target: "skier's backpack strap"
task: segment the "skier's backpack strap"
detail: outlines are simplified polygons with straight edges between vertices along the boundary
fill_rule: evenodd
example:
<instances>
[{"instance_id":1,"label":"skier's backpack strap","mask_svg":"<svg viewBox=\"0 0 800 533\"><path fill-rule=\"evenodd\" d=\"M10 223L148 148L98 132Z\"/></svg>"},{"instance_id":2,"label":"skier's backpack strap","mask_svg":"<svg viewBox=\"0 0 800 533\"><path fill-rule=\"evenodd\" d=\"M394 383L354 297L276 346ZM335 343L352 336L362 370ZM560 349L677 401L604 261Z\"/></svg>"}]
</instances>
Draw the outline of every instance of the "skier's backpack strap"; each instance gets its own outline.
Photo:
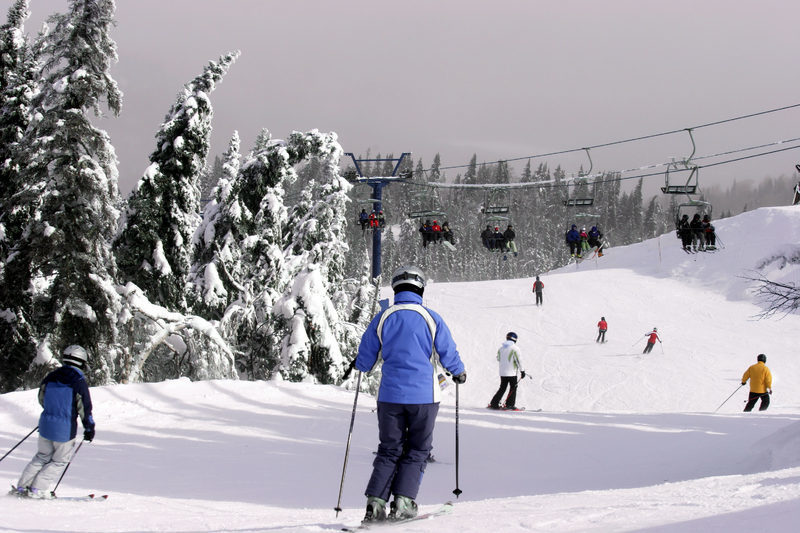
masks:
<instances>
[{"instance_id":1,"label":"skier's backpack strap","mask_svg":"<svg viewBox=\"0 0 800 533\"><path fill-rule=\"evenodd\" d=\"M425 320L428 326L431 335L432 347L430 358L431 363L435 366L440 366L438 354L435 347L436 329L436 324L434 319L424 306L417 304L409 303L407 304L396 304L387 309L382 315L377 326L377 334L381 348L379 352L379 358L381 357L382 345L382 331L385 320L392 314L397 311L404 310L412 310L420 314Z\"/></svg>"},{"instance_id":2,"label":"skier's backpack strap","mask_svg":"<svg viewBox=\"0 0 800 533\"><path fill-rule=\"evenodd\" d=\"M438 380L438 369L441 365L435 345L436 333L437 330L434 318L426 308L419 304L407 303L409 304L396 304L384 311L377 326L377 334L381 347L379 350L377 363L382 357L382 332L384 323L388 316L397 311L404 310L410 310L419 313L425 320L428 326L431 336L431 349L430 360L432 367L432 382L433 384L432 397L434 403L439 403L441 391Z\"/></svg>"}]
</instances>

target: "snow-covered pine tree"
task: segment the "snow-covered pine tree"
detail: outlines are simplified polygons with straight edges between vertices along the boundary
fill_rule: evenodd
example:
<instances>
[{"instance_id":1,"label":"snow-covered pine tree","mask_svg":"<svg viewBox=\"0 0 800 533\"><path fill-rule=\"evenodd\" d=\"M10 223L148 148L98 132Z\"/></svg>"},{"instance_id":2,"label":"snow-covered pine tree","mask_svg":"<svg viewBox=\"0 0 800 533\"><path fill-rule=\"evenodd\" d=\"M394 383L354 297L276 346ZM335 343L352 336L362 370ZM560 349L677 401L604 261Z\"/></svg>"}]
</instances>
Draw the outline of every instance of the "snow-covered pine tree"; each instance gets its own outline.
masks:
<instances>
[{"instance_id":1,"label":"snow-covered pine tree","mask_svg":"<svg viewBox=\"0 0 800 533\"><path fill-rule=\"evenodd\" d=\"M27 204L22 200L20 193L24 186L20 172L22 154L19 150L19 143L30 121L30 100L35 91L35 80L37 76L36 56L27 43L24 31L24 23L28 16L28 0L17 0L9 9L7 23L0 27L0 338L5 339L0 345L0 393L17 389L35 351L35 344L32 331L22 311L22 304L28 299L23 287L5 281L5 265L11 251L20 237L26 224L31 203Z\"/></svg>"},{"instance_id":2,"label":"snow-covered pine tree","mask_svg":"<svg viewBox=\"0 0 800 533\"><path fill-rule=\"evenodd\" d=\"M279 326L286 331L282 340L281 372L285 379L297 381L310 374L323 383L334 383L344 370L348 362L342 360L341 346L346 337L342 319L350 298L346 293L343 284L345 277L343 268L348 247L346 241L347 194L351 186L339 173L338 166L342 151L335 134L323 134L315 130L305 134L295 133L290 137L287 148L312 158L320 158L322 165L319 181L311 180L303 190L302 199L292 211L287 230L287 265L292 281L275 307L274 314Z\"/></svg>"},{"instance_id":3,"label":"snow-covered pine tree","mask_svg":"<svg viewBox=\"0 0 800 533\"><path fill-rule=\"evenodd\" d=\"M14 250L14 259L7 263L9 277L18 287L26 289L30 299L21 310L32 325L31 331L38 343L37 355L28 372L28 381L31 385L47 367L56 363L53 356L69 345L81 345L90 353L90 382L106 383L112 374L115 356L116 318L120 303L114 287L115 267L109 244L114 232L118 199L116 156L107 134L91 125L89 112L99 116L103 105L115 115L119 113L122 95L108 70L117 59L116 46L110 35L115 7L114 0L71 0L68 13L55 15L49 20L53 25L43 57L41 91L33 100L34 114L19 147L25 153L24 181L31 191L41 191L36 208Z\"/></svg>"},{"instance_id":4,"label":"snow-covered pine tree","mask_svg":"<svg viewBox=\"0 0 800 533\"><path fill-rule=\"evenodd\" d=\"M234 355L227 342L222 338L215 325L198 316L179 313L151 303L137 285L129 282L124 286L118 286L117 290L123 299L123 307L119 315L120 336L126 349L121 355L115 378L121 382L161 381L185 376L193 380L216 379L237 379Z\"/></svg>"},{"instance_id":5,"label":"snow-covered pine tree","mask_svg":"<svg viewBox=\"0 0 800 533\"><path fill-rule=\"evenodd\" d=\"M199 223L200 191L198 182L206 163L213 112L209 96L239 55L238 51L223 55L218 62L210 62L199 76L184 86L156 135L156 148L150 157L151 162L128 201L127 209L114 245L117 262L123 278L141 287L150 300L171 309L183 311L187 309L186 286L192 263L192 236Z\"/></svg>"},{"instance_id":6,"label":"snow-covered pine tree","mask_svg":"<svg viewBox=\"0 0 800 533\"><path fill-rule=\"evenodd\" d=\"M237 298L242 290L241 238L240 229L242 223L243 209L240 199L241 190L241 182L239 178L240 162L240 141L238 132L234 132L229 142L228 148L220 161L221 175L210 200L204 210L202 223L197 229L193 239L195 260L190 275L190 283L192 307L195 312L209 319L220 319L228 305Z\"/></svg>"},{"instance_id":7,"label":"snow-covered pine tree","mask_svg":"<svg viewBox=\"0 0 800 533\"><path fill-rule=\"evenodd\" d=\"M24 31L24 22L29 17L28 0L17 0L9 10L7 23L0 27L0 279L2 279L2 269L13 243L19 238L27 220L28 210L20 204L17 195L23 188L20 172L21 165L18 145L30 121L31 115L31 98L35 91L35 81L38 74L36 59L32 48L28 46Z\"/></svg>"},{"instance_id":8,"label":"snow-covered pine tree","mask_svg":"<svg viewBox=\"0 0 800 533\"><path fill-rule=\"evenodd\" d=\"M287 149L284 141L272 139L268 130L262 130L256 140L254 148L244 159L239 174L239 202L242 208L240 227L243 261L243 288L238 299L229 306L220 322L220 327L225 337L241 356L236 360L241 372L251 379L269 379L280 361L280 336L275 333L272 312L273 305L289 282L284 265L284 242L283 233L288 217L284 199L286 186L297 178L293 168L294 158Z\"/></svg>"},{"instance_id":9,"label":"snow-covered pine tree","mask_svg":"<svg viewBox=\"0 0 800 533\"><path fill-rule=\"evenodd\" d=\"M213 163L202 172L199 185L200 191L201 205L203 206L208 202L212 200L214 196L214 190L223 173L223 159L219 155L215 155Z\"/></svg>"},{"instance_id":10,"label":"snow-covered pine tree","mask_svg":"<svg viewBox=\"0 0 800 533\"><path fill-rule=\"evenodd\" d=\"M467 169L465 172L463 180L463 184L473 184L477 183L477 154L473 154L471 158Z\"/></svg>"}]
</instances>

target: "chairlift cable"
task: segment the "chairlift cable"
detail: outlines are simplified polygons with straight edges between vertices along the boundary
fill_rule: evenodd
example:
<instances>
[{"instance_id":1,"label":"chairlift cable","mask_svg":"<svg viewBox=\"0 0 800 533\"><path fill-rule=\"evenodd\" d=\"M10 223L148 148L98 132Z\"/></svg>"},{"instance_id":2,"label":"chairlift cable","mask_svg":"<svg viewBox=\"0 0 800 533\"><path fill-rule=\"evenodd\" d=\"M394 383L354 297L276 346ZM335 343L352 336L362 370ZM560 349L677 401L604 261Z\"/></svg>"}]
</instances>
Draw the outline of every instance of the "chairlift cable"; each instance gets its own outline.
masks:
<instances>
[{"instance_id":1,"label":"chairlift cable","mask_svg":"<svg viewBox=\"0 0 800 533\"><path fill-rule=\"evenodd\" d=\"M569 149L539 154L528 155L514 158L503 159L491 162L486 162L480 165L495 164L502 162L512 162L527 159L540 158L567 154L591 149L602 148L633 142L655 138L663 136L672 135L688 131L699 129L778 112L800 107L800 103L729 118L697 125L687 128L683 128L645 135L614 141L592 145L586 147ZM470 163L461 165L442 166L438 167L438 171L466 168L471 167ZM432 170L432 168L424 170L425 171Z\"/></svg>"},{"instance_id":2,"label":"chairlift cable","mask_svg":"<svg viewBox=\"0 0 800 533\"><path fill-rule=\"evenodd\" d=\"M567 187L577 179L586 180L600 177L610 174L619 174L665 167L675 162L664 162L651 164L623 170L613 170L584 175L577 178L566 178L556 185L554 181L519 182L504 184L461 184L438 182L426 182L425 186L436 188L461 189L481 189L504 188L513 189ZM745 152L788 143L800 141L800 137L753 146L695 157L692 157L694 161L702 160ZM781 152L798 148L797 146L756 154L745 157L732 159L698 166L700 168L705 168ZM663 172L658 172L615 178L611 178L605 181L621 181L643 177L662 176ZM691 168L672 169L671 172L678 172L691 170Z\"/></svg>"}]
</instances>

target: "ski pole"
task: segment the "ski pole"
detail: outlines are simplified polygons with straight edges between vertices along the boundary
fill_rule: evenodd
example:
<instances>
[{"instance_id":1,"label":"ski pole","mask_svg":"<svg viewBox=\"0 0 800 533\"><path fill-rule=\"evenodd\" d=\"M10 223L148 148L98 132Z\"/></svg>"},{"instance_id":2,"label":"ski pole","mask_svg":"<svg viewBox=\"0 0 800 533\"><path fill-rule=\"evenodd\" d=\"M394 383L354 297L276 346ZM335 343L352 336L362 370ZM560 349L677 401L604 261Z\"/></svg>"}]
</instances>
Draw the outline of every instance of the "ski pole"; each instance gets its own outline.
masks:
<instances>
[{"instance_id":1,"label":"ski pole","mask_svg":"<svg viewBox=\"0 0 800 533\"><path fill-rule=\"evenodd\" d=\"M84 441L82 439L77 448L70 459L61 475L52 492L55 493L56 490L58 486L61 482L66 473L74 458L77 454L81 447Z\"/></svg>"},{"instance_id":2,"label":"ski pole","mask_svg":"<svg viewBox=\"0 0 800 533\"><path fill-rule=\"evenodd\" d=\"M741 387L745 385L743 384L742 384L722 403L714 412L716 413L726 402L732 398L734 394L736 394Z\"/></svg>"},{"instance_id":3,"label":"ski pole","mask_svg":"<svg viewBox=\"0 0 800 533\"><path fill-rule=\"evenodd\" d=\"M660 347L662 352L662 356L665 352L664 353L663 343L661 342L659 342Z\"/></svg>"},{"instance_id":4,"label":"ski pole","mask_svg":"<svg viewBox=\"0 0 800 533\"><path fill-rule=\"evenodd\" d=\"M456 383L456 392L455 415L455 470L456 488L452 491L456 496L457 499L462 492L459 487L459 383Z\"/></svg>"},{"instance_id":5,"label":"ski pole","mask_svg":"<svg viewBox=\"0 0 800 533\"><path fill-rule=\"evenodd\" d=\"M1 461L4 459L19 446L38 429L38 426L37 426L21 440L6 453L0 460Z\"/></svg>"},{"instance_id":6,"label":"ski pole","mask_svg":"<svg viewBox=\"0 0 800 533\"><path fill-rule=\"evenodd\" d=\"M347 440L342 474L337 505L334 509L338 518L338 512L342 511L341 506L341 501L345 476L348 460L350 446L356 412L357 403L362 374L359 370L356 385L356 389L350 424Z\"/></svg>"}]
</instances>

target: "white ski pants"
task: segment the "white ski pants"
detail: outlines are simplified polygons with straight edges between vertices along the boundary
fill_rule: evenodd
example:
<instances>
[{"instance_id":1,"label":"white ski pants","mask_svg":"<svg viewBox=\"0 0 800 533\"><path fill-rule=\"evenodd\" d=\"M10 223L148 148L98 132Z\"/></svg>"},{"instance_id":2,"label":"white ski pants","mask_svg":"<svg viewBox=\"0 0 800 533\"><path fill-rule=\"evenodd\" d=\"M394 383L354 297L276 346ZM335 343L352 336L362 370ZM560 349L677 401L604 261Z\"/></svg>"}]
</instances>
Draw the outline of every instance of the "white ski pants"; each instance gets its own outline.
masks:
<instances>
[{"instance_id":1,"label":"white ski pants","mask_svg":"<svg viewBox=\"0 0 800 533\"><path fill-rule=\"evenodd\" d=\"M23 471L17 485L19 487L28 487L44 491L52 491L68 464L74 452L76 439L65 442L56 442L45 438L40 435L38 439L38 452Z\"/></svg>"}]
</instances>

